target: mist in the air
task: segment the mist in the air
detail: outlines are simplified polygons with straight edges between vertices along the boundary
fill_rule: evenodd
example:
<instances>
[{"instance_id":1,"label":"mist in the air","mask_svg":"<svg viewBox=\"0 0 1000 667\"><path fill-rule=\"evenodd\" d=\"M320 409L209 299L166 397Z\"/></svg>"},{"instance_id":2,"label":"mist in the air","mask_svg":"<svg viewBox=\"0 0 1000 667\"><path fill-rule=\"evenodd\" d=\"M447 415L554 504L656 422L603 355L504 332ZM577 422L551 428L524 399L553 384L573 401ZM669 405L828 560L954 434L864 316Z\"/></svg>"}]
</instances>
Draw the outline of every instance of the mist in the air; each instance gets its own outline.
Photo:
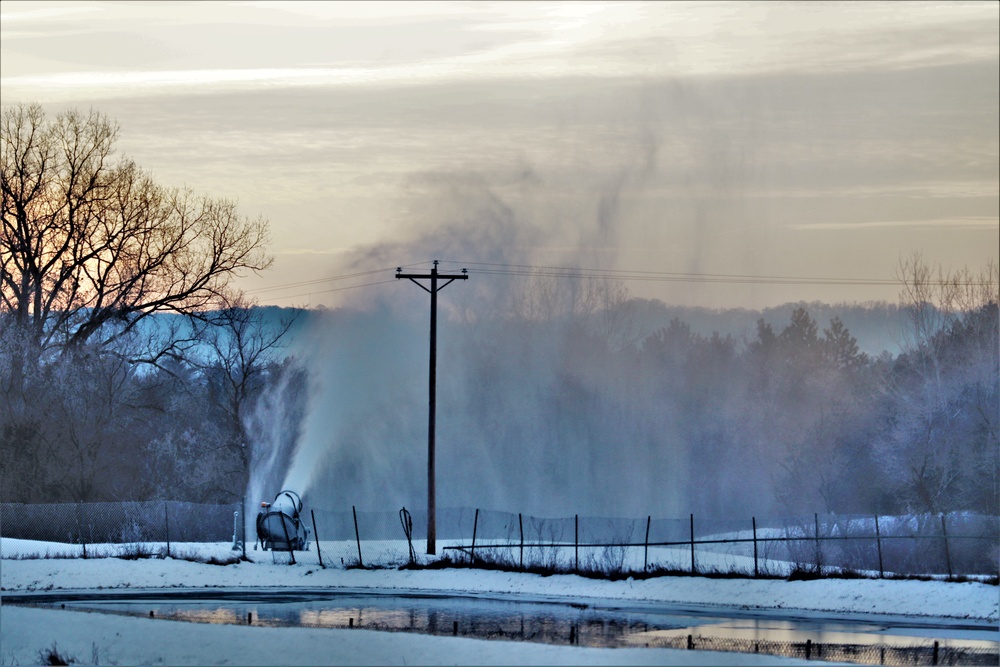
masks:
<instances>
[{"instance_id":1,"label":"mist in the air","mask_svg":"<svg viewBox=\"0 0 1000 667\"><path fill-rule=\"evenodd\" d=\"M655 188L661 139L640 122L629 141L638 161L625 158L579 164L571 174L537 168L524 160L514 168L471 169L459 174L425 174L413 177L413 195L424 205L402 238L360 250L350 267L353 271L400 264L427 273L434 258L443 274L469 268L470 280L453 283L439 293L437 375L438 506L477 506L545 513L682 511L678 481L685 471L683 448L674 448L651 397L636 397L600 369L615 354L640 341L625 287L613 281L497 275L484 270L498 265L541 264L613 268L623 225L637 220L636 202ZM404 279L372 296L360 294L349 309L318 314L296 348L315 378L307 415L284 485L301 488L316 505L378 507L421 506L426 496L429 295ZM592 181L588 198L569 198L562 190L568 177ZM631 415L651 415L656 423L638 424ZM659 431L652 447L646 429Z\"/></svg>"},{"instance_id":2,"label":"mist in the air","mask_svg":"<svg viewBox=\"0 0 1000 667\"><path fill-rule=\"evenodd\" d=\"M940 473L971 480L942 489L931 503L921 498L906 470L924 448L893 421L920 389L912 374L897 382L891 354L869 348L866 357L823 305L785 319L719 333L649 316L661 303L634 297L643 284L619 282L610 271L634 268L635 257L663 257L642 267L665 272L763 274L785 240L776 236L770 209L756 196L768 189L777 153L757 118L776 111L747 88L727 92L743 106L726 105L724 89L673 84L631 90L603 103L602 118L619 113L613 141L590 119L566 121L567 152L541 161L528 149L518 158L462 155L456 167L412 174L399 195L411 214L381 242L356 248L335 272L386 270L429 271L433 259L444 274L469 268L469 280L453 283L439 293L437 357L437 504L559 515L683 516L690 512L726 517L756 513L912 509L983 503L976 471L989 455L972 452ZM357 291L339 308L314 312L290 351L311 377L293 455L282 457L283 482L317 507L380 509L424 506L427 488L428 294L406 280ZM722 287L693 281L657 284L659 301L713 305L725 288L766 304L786 293L763 283ZM604 272L602 278L524 274L522 266L579 267ZM913 425L937 418L931 404L906 417ZM594 145L581 144L581 127L594 128ZM974 415L954 428L975 431ZM800 179L821 179L821 173L805 170Z\"/></svg>"}]
</instances>

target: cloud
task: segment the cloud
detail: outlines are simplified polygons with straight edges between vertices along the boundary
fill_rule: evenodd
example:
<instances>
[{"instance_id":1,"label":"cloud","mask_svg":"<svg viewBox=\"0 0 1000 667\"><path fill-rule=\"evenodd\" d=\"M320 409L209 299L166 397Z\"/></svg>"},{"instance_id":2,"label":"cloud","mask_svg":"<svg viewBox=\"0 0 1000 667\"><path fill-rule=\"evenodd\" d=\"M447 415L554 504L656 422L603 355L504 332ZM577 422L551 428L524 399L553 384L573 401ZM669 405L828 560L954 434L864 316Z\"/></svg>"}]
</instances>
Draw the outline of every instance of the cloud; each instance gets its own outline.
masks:
<instances>
[{"instance_id":1,"label":"cloud","mask_svg":"<svg viewBox=\"0 0 1000 667\"><path fill-rule=\"evenodd\" d=\"M806 223L786 225L789 229L812 231L857 230L869 228L918 228L938 227L952 229L981 229L1000 228L1000 218L987 216L957 216L948 218L926 219L890 220L847 222Z\"/></svg>"},{"instance_id":2,"label":"cloud","mask_svg":"<svg viewBox=\"0 0 1000 667\"><path fill-rule=\"evenodd\" d=\"M56 18L64 18L68 16L106 11L106 8L92 5L75 5L67 3L58 3L53 5L30 9L0 12L0 19L4 22L38 22ZM17 7L22 6L31 6L35 3L4 3L5 8L10 5Z\"/></svg>"},{"instance_id":3,"label":"cloud","mask_svg":"<svg viewBox=\"0 0 1000 667\"><path fill-rule=\"evenodd\" d=\"M55 98L163 94L183 89L226 88L252 89L279 86L428 83L459 79L669 76L726 76L782 72L866 71L995 59L1000 51L995 31L983 27L996 24L998 6L958 3L934 10L911 4L905 12L884 4L799 6L742 4L728 5L629 3L548 6L530 3L442 5L416 12L410 5L376 5L374 9L320 3L186 6L115 3L104 5L62 5L4 13L4 88L6 97ZM31 34L9 32L20 23L31 24ZM100 8L101 21L87 16ZM58 63L62 71L51 72L50 64ZM60 26L43 19L60 19Z\"/></svg>"}]
</instances>

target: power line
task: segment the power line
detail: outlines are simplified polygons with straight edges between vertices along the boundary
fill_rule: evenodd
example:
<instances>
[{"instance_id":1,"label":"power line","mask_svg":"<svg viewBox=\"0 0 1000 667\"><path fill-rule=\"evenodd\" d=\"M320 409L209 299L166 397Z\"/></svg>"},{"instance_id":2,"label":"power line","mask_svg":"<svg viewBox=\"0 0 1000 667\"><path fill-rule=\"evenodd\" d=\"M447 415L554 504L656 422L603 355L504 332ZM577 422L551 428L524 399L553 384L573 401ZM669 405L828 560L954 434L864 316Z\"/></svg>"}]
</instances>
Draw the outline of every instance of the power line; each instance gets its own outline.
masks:
<instances>
[{"instance_id":1,"label":"power line","mask_svg":"<svg viewBox=\"0 0 1000 667\"><path fill-rule=\"evenodd\" d=\"M639 270L604 269L573 267L442 260L441 263L479 267L475 270L476 274L521 277L538 277L601 280L612 279L631 282L663 282L768 285L829 285L852 286L898 286L903 282L898 279L792 276L649 271ZM356 278L394 271L397 267L384 267L376 269L248 290L248 293L259 294ZM270 296L269 299L287 299L361 288L389 283L394 280L385 280L353 285L312 291L289 295ZM428 261L401 266L410 268L428 264ZM971 286L986 284L978 282L964 283Z\"/></svg>"},{"instance_id":2,"label":"power line","mask_svg":"<svg viewBox=\"0 0 1000 667\"><path fill-rule=\"evenodd\" d=\"M247 290L248 293L261 293L293 288L341 280L369 275L391 269L386 268L331 277L278 285Z\"/></svg>"},{"instance_id":3,"label":"power line","mask_svg":"<svg viewBox=\"0 0 1000 667\"><path fill-rule=\"evenodd\" d=\"M390 280L380 281L349 286L312 291L312 292L289 295L272 296L271 299L287 299L299 297L310 296L317 294L321 294L348 290L371 286L385 284L396 281L392 279Z\"/></svg>"},{"instance_id":4,"label":"power line","mask_svg":"<svg viewBox=\"0 0 1000 667\"><path fill-rule=\"evenodd\" d=\"M859 285L890 286L899 285L899 280L868 278L841 278L763 275L664 272L637 270L625 270L510 264L479 262L466 262L447 261L447 263L484 267L476 270L478 274L542 277L596 279L616 279L630 281L683 282L746 284L792 284L815 285Z\"/></svg>"},{"instance_id":5,"label":"power line","mask_svg":"<svg viewBox=\"0 0 1000 667\"><path fill-rule=\"evenodd\" d=\"M397 267L393 266L322 278L250 289L246 290L246 294L259 294L338 281L392 271ZM307 293L268 297L275 299L292 298L314 294L339 291L393 282L392 280L383 281L323 290L318 290ZM422 262L403 266L408 268L420 266L430 262Z\"/></svg>"}]
</instances>

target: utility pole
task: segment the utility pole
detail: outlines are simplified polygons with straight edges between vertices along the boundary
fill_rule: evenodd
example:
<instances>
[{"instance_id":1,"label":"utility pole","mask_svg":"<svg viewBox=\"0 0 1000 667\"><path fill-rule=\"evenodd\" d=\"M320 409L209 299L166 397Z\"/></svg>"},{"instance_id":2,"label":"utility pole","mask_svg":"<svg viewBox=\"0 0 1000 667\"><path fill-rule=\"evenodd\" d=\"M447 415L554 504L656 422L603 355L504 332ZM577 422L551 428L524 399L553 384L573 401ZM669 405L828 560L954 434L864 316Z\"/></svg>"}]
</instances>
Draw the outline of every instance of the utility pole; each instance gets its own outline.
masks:
<instances>
[{"instance_id":1,"label":"utility pole","mask_svg":"<svg viewBox=\"0 0 1000 667\"><path fill-rule=\"evenodd\" d=\"M429 373L428 458L428 497L427 554L432 555L436 554L436 511L435 488L435 432L436 410L436 349L437 327L437 292L455 280L468 280L467 269L463 268L461 275L453 274L438 274L438 260L434 260L431 272L427 274L402 273L402 268L396 268L396 279L406 278L429 293L431 298L430 304L430 340ZM430 289L426 286L418 280L430 280ZM447 281L439 285L439 280Z\"/></svg>"}]
</instances>

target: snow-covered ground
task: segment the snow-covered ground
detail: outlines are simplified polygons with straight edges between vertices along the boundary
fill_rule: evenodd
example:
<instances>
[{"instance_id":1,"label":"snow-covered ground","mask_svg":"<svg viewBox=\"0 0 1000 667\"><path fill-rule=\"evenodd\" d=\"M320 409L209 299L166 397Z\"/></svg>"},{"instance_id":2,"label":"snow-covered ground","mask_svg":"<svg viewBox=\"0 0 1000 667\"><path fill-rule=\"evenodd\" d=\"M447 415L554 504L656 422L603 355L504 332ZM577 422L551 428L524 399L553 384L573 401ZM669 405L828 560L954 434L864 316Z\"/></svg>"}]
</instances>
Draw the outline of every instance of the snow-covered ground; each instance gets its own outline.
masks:
<instances>
[{"instance_id":1,"label":"snow-covered ground","mask_svg":"<svg viewBox=\"0 0 1000 667\"><path fill-rule=\"evenodd\" d=\"M105 558L58 557L77 553L78 546L3 540L0 564L0 586L3 592L111 588L337 588L517 595L530 599L596 599L608 601L643 601L862 615L904 615L984 621L995 624L1000 620L1000 589L982 582L954 583L935 581L847 580L797 581L671 577L613 582L570 575L549 576L465 569L431 570L365 570L323 569L308 556L293 566L271 563L271 554L251 553L259 562L218 566L176 558L131 560ZM76 658L78 664L735 664L806 664L796 660L761 655L656 649L605 649L353 630L249 627L182 623L163 620L0 605L0 665L37 664L40 651L56 644L60 653ZM171 551L178 556L227 558L231 553L228 545L174 544ZM116 547L106 546L103 553L113 553Z\"/></svg>"}]
</instances>

